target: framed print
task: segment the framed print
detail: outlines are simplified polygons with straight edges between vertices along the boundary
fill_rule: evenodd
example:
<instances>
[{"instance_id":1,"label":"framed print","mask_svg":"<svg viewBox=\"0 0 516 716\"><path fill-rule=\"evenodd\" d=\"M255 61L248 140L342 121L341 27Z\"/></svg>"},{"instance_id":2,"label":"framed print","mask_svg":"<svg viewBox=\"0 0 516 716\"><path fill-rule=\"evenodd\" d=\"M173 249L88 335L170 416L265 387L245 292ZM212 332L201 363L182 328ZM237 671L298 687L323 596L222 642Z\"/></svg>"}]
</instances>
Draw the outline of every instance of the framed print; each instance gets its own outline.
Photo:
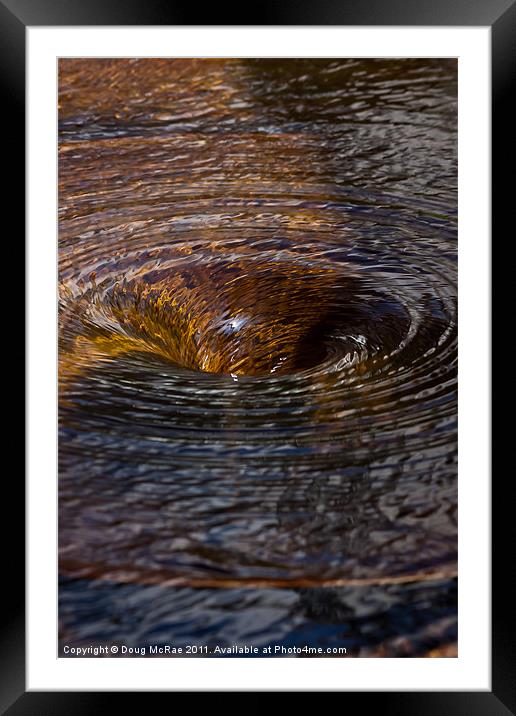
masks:
<instances>
[{"instance_id":1,"label":"framed print","mask_svg":"<svg viewBox=\"0 0 516 716\"><path fill-rule=\"evenodd\" d=\"M490 9L377 3L376 9L262 11L267 24L206 16L204 25L190 25L191 10L150 3L125 6L2 2L4 82L22 126L24 86L27 135L27 343L26 621L16 594L4 649L5 708L14 714L39 709L97 710L101 691L344 691L348 699L373 698L393 712L507 713L515 707L504 613L493 606L506 578L502 557L492 547L505 544L506 519L490 516L505 505L490 484L490 220L506 207L507 184L491 196L491 136L508 137L504 107L513 70L514 8L508 1ZM495 177L503 154L492 147ZM24 172L16 159L12 176Z\"/></svg>"}]
</instances>

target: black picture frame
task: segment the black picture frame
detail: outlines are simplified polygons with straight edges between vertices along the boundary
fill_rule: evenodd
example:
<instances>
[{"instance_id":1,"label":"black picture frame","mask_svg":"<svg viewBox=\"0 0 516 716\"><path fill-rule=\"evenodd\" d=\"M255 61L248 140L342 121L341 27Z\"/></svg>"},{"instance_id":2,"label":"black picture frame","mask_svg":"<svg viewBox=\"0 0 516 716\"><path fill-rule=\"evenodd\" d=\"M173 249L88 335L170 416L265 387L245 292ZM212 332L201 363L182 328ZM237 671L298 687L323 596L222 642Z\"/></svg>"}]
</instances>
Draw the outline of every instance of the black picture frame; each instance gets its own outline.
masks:
<instances>
[{"instance_id":1,"label":"black picture frame","mask_svg":"<svg viewBox=\"0 0 516 716\"><path fill-rule=\"evenodd\" d=\"M516 4L511 0L490 0L482 3L471 0L417 0L403 3L398 0L369 0L365 3L325 0L314 3L261 2L254 17L245 16L241 9L213 4L200 8L184 2L152 0L104 0L100 2L77 0L0 0L0 78L3 101L1 117L4 142L13 149L13 158L3 170L10 177L4 188L4 200L10 214L16 217L12 231L17 233L16 242L23 251L25 188L25 48L26 28L32 26L129 25L196 25L201 12L203 25L248 25L477 26L490 27L492 42L492 217L492 231L500 234L506 212L513 206L508 195L514 185L503 178L502 168L514 157L513 114L509 108L511 84L514 85L516 58ZM367 698L367 704L386 714L492 715L516 713L516 664L515 635L510 630L509 605L504 606L503 596L509 587L505 545L510 544L511 504L504 496L504 481L502 476L492 484L492 567L493 571L492 616L492 692L344 692L344 709L352 708L358 697ZM25 539L24 528L25 500L23 479L18 469L5 472L10 484L9 511L15 519L4 536L4 565L2 627L0 646L0 711L15 716L26 714L88 714L111 710L122 693L68 692L25 692L25 600L24 585ZM21 290L17 284L16 289L19 315ZM24 346L23 335L15 345Z\"/></svg>"}]
</instances>

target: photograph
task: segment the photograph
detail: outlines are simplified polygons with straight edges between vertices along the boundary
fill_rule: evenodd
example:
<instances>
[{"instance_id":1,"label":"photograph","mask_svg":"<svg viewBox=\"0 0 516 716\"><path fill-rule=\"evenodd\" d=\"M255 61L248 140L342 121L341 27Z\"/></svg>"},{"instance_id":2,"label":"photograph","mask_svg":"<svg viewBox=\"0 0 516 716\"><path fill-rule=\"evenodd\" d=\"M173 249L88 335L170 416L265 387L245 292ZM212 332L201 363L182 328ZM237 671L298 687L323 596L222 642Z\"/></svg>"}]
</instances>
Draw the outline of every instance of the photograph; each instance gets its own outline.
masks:
<instances>
[{"instance_id":1,"label":"photograph","mask_svg":"<svg viewBox=\"0 0 516 716\"><path fill-rule=\"evenodd\" d=\"M458 658L458 335L458 57L58 57L57 92L58 496L58 658Z\"/></svg>"},{"instance_id":2,"label":"photograph","mask_svg":"<svg viewBox=\"0 0 516 716\"><path fill-rule=\"evenodd\" d=\"M346 710L368 707L388 716L508 716L516 713L513 639L507 606L511 503L494 468L492 416L492 286L493 249L511 206L511 182L499 178L510 162L516 0L494 0L487 4L426 2L259 6L252 21L219 5L203 12L181 3L0 0L0 81L5 99L5 216L15 220L6 266L25 325L25 360L25 478L9 478L4 624L0 627L0 713L10 716L109 713L137 692L174 698L180 692L339 692ZM25 295L19 291L19 266L25 268Z\"/></svg>"}]
</instances>

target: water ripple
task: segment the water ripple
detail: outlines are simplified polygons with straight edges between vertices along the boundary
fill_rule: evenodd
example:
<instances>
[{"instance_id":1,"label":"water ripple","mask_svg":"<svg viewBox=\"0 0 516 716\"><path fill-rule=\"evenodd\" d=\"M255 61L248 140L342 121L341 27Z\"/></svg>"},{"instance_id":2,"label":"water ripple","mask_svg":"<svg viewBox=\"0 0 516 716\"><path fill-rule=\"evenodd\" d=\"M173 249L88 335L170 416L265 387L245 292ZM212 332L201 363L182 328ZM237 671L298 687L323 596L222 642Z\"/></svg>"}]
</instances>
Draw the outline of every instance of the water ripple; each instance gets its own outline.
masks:
<instances>
[{"instance_id":1,"label":"water ripple","mask_svg":"<svg viewBox=\"0 0 516 716\"><path fill-rule=\"evenodd\" d=\"M454 75L446 61L294 61L290 63L213 60L208 82L205 63L199 60L131 62L70 60L61 65L59 175L60 485L60 568L65 575L118 581L195 586L283 586L391 584L452 577L456 571L456 382L457 360L455 114Z\"/></svg>"}]
</instances>

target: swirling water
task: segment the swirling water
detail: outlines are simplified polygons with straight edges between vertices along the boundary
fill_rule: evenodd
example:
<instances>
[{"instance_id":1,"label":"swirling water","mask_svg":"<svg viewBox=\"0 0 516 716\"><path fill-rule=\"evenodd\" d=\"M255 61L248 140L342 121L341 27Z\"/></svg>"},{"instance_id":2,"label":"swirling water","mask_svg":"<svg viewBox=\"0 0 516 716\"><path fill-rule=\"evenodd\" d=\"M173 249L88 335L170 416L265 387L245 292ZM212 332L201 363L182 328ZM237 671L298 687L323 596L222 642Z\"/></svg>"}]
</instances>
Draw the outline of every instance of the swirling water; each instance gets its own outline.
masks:
<instances>
[{"instance_id":1,"label":"swirling water","mask_svg":"<svg viewBox=\"0 0 516 716\"><path fill-rule=\"evenodd\" d=\"M344 645L353 655L418 655L456 641L456 515L457 497L456 62L452 60L67 60L60 60L59 85L59 519L61 644L120 643L233 644Z\"/></svg>"}]
</instances>

